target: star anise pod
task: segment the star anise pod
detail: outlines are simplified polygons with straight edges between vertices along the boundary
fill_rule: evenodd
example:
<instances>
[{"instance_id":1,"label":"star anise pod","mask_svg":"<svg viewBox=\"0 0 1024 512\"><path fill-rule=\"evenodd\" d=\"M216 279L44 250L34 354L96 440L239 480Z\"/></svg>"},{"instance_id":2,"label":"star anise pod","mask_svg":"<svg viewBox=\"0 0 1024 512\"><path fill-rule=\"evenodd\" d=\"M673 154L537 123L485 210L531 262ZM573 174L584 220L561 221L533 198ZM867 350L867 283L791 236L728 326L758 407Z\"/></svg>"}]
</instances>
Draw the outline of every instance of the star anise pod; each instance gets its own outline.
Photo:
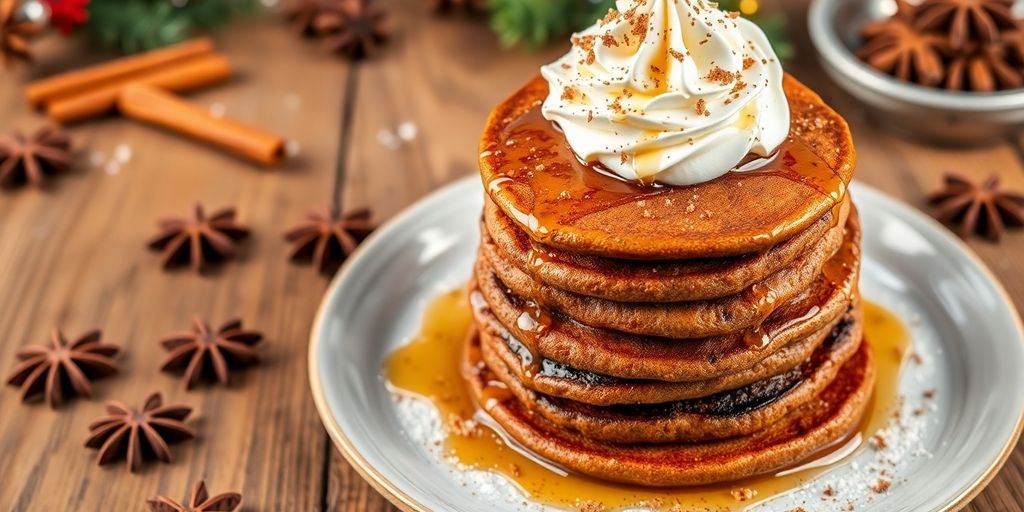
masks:
<instances>
[{"instance_id":1,"label":"star anise pod","mask_svg":"<svg viewBox=\"0 0 1024 512\"><path fill-rule=\"evenodd\" d=\"M964 177L953 174L946 174L943 189L929 196L927 201L934 206L935 216L941 221L958 226L957 232L965 238L973 232L985 235L994 241L998 241L1006 227L1024 227L1024 195L1000 189L998 176L994 175L987 179L980 187Z\"/></svg>"},{"instance_id":2,"label":"star anise pod","mask_svg":"<svg viewBox=\"0 0 1024 512\"><path fill-rule=\"evenodd\" d=\"M1014 28L1015 19L1012 13L1013 0L924 0L916 9L916 27L926 31L948 31L950 44L953 49L961 49L972 43L994 43L999 41L1001 30Z\"/></svg>"},{"instance_id":3,"label":"star anise pod","mask_svg":"<svg viewBox=\"0 0 1024 512\"><path fill-rule=\"evenodd\" d=\"M460 11L474 13L482 13L487 11L487 0L430 0L432 10L440 13L456 11Z\"/></svg>"},{"instance_id":4,"label":"star anise pod","mask_svg":"<svg viewBox=\"0 0 1024 512\"><path fill-rule=\"evenodd\" d=\"M311 37L317 34L316 25L316 21L321 15L339 8L338 6L341 2L347 0L288 0L282 9L282 13L287 21L293 25L298 32L307 37Z\"/></svg>"},{"instance_id":5,"label":"star anise pod","mask_svg":"<svg viewBox=\"0 0 1024 512\"><path fill-rule=\"evenodd\" d=\"M944 75L944 66L939 50L942 43L942 38L933 34L926 33L915 27L911 19L912 6L902 0L898 0L899 9L896 15L886 19L868 23L861 30L865 43L858 53L860 58L874 68L908 82L914 82L927 86L935 86L941 83Z\"/></svg>"},{"instance_id":6,"label":"star anise pod","mask_svg":"<svg viewBox=\"0 0 1024 512\"><path fill-rule=\"evenodd\" d=\"M378 50L380 46L387 42L389 36L385 26L386 12L374 5L373 0L349 0L341 3L339 9L326 12L317 18L315 23L317 32L324 36L324 45L331 50L356 60L366 58Z\"/></svg>"},{"instance_id":7,"label":"star anise pod","mask_svg":"<svg viewBox=\"0 0 1024 512\"><path fill-rule=\"evenodd\" d=\"M187 507L175 501L163 496L157 496L146 500L150 512L232 512L240 506L242 499L242 494L235 492L223 493L210 498L204 481L200 480L194 484Z\"/></svg>"},{"instance_id":8,"label":"star anise pod","mask_svg":"<svg viewBox=\"0 0 1024 512\"><path fill-rule=\"evenodd\" d=\"M199 381L201 377L212 377L222 384L228 384L230 367L238 367L256 364L259 359L252 347L262 341L262 335L254 331L247 331L242 328L242 321L237 319L225 323L214 332L204 319L196 314L191 330L172 334L162 340L161 345L170 352L161 367L162 371L176 371L184 369L184 378L187 390L193 388Z\"/></svg>"},{"instance_id":9,"label":"star anise pod","mask_svg":"<svg viewBox=\"0 0 1024 512\"><path fill-rule=\"evenodd\" d=\"M215 263L225 261L235 255L237 242L245 238L250 234L248 229L236 223L236 212L234 208L224 208L207 216L201 204L195 206L195 219L175 217L162 219L158 222L160 233L148 242L149 247L155 250L162 250L163 268L171 268L189 263L198 272L202 272L208 263Z\"/></svg>"},{"instance_id":10,"label":"star anise pod","mask_svg":"<svg viewBox=\"0 0 1024 512\"><path fill-rule=\"evenodd\" d=\"M1001 45L1006 54L1007 61L1016 66L1024 66L1024 22L1018 22L1015 29L1007 31L1001 33Z\"/></svg>"},{"instance_id":11,"label":"star anise pod","mask_svg":"<svg viewBox=\"0 0 1024 512\"><path fill-rule=\"evenodd\" d=\"M102 343L100 330L90 331L69 344L59 329L54 328L51 332L50 346L27 346L18 350L16 356L20 362L12 369L7 379L9 385L20 386L23 402L41 393L49 407L55 408L62 403L67 396L74 395L89 397L93 393L89 379L116 373L118 369L112 358L120 351L118 347Z\"/></svg>"},{"instance_id":12,"label":"star anise pod","mask_svg":"<svg viewBox=\"0 0 1024 512\"><path fill-rule=\"evenodd\" d=\"M965 50L961 50L950 60L944 85L948 90L957 90L981 92L990 92L1001 89L1014 89L1024 86L1024 77L1018 69L1006 61L1006 54L1003 48L993 45L984 46L972 45Z\"/></svg>"},{"instance_id":13,"label":"star anise pod","mask_svg":"<svg viewBox=\"0 0 1024 512\"><path fill-rule=\"evenodd\" d=\"M326 210L312 210L307 213L306 221L285 233L285 239L293 244L290 257L294 261L311 261L323 274L332 274L340 265L375 228L370 222L371 212L367 209L359 209L343 215L339 218Z\"/></svg>"},{"instance_id":14,"label":"star anise pod","mask_svg":"<svg viewBox=\"0 0 1024 512\"><path fill-rule=\"evenodd\" d=\"M122 458L126 459L129 470L136 473L145 459L156 459L166 463L171 463L171 456L168 444L195 438L195 432L183 422L193 412L190 407L179 405L163 406L161 393L157 392L146 398L141 410L136 410L116 401L109 401L106 406L107 415L96 420L89 425L90 435L85 444L86 447L98 449L98 465L106 465Z\"/></svg>"},{"instance_id":15,"label":"star anise pod","mask_svg":"<svg viewBox=\"0 0 1024 512\"><path fill-rule=\"evenodd\" d=\"M63 131L51 126L45 126L27 136L18 130L8 134L0 135L0 186L13 186L26 183L41 187L48 175L68 170L71 166L72 149L70 137Z\"/></svg>"},{"instance_id":16,"label":"star anise pod","mask_svg":"<svg viewBox=\"0 0 1024 512\"><path fill-rule=\"evenodd\" d=\"M0 54L6 67L10 68L16 60L31 61L31 55L29 49L29 39L41 32L42 26L26 21L17 19L17 8L20 3L16 0L0 0Z\"/></svg>"}]
</instances>

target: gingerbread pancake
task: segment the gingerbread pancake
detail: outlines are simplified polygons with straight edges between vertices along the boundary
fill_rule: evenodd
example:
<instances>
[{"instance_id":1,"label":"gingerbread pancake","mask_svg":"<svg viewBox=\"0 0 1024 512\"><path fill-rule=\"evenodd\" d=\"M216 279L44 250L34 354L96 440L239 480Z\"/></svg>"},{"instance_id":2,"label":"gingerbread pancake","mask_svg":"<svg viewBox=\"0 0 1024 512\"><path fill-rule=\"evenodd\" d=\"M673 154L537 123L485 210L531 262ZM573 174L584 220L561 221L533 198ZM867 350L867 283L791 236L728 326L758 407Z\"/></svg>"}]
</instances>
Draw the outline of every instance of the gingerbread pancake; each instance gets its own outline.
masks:
<instances>
[{"instance_id":1,"label":"gingerbread pancake","mask_svg":"<svg viewBox=\"0 0 1024 512\"><path fill-rule=\"evenodd\" d=\"M699 338L681 339L636 335L608 329L591 327L565 314L540 310L535 300L521 297L508 288L487 265L483 258L478 258L473 285L479 291L474 310L478 324L496 323L527 345L531 353L581 370L627 379L646 379L675 382L690 382L711 379L751 367L790 343L804 339L829 326L846 311L854 295L859 272L859 222L856 215L851 215L843 248L800 295L776 308L761 325L761 333L754 336L750 329L722 335ZM542 318L534 318L539 311Z\"/></svg>"},{"instance_id":2,"label":"gingerbread pancake","mask_svg":"<svg viewBox=\"0 0 1024 512\"><path fill-rule=\"evenodd\" d=\"M646 379L670 382L694 382L725 376L751 367L793 342L810 337L831 326L848 307L852 299L821 277L811 290L780 309L763 324L762 329L769 334L768 342L758 349L752 349L747 334L742 332L721 336L684 340L639 336L589 327L561 315L552 315L546 328L540 333L520 321L530 308L528 302L506 293L497 277L492 274L474 278L479 294L478 302L486 304L486 308L474 307L477 323L508 331L532 353L580 370L627 379Z\"/></svg>"},{"instance_id":3,"label":"gingerbread pancake","mask_svg":"<svg viewBox=\"0 0 1024 512\"><path fill-rule=\"evenodd\" d=\"M597 406L537 393L526 388L498 355L489 349L490 345L481 343L483 359L491 370L525 408L538 413L557 426L581 433L589 439L617 443L671 443L700 441L750 435L767 427L816 397L834 380L839 370L856 352L862 339L861 312L854 309L841 320L829 334L827 341L812 353L810 358L793 368L739 388L723 391L706 397L654 404Z\"/></svg>"},{"instance_id":4,"label":"gingerbread pancake","mask_svg":"<svg viewBox=\"0 0 1024 512\"><path fill-rule=\"evenodd\" d=\"M533 241L488 198L484 208L483 248L500 254L489 253L489 260L506 259L519 270L548 285L575 294L622 302L676 302L714 299L736 294L778 272L814 246L828 241L837 244L850 211L850 203L847 199L804 231L764 252L734 257L665 261L646 261L611 259L573 253L543 245Z\"/></svg>"},{"instance_id":5,"label":"gingerbread pancake","mask_svg":"<svg viewBox=\"0 0 1024 512\"><path fill-rule=\"evenodd\" d=\"M791 114L790 135L773 157L747 162L740 172L730 172L712 181L685 187L663 187L626 182L578 161L560 133L540 114L539 106L548 93L547 81L537 77L492 111L482 136L479 161L483 184L493 202L536 242L572 253L587 254L605 258L669 260L735 256L764 252L804 231L820 219L842 200L853 173L855 155L847 123L808 88L787 74L783 84Z\"/></svg>"},{"instance_id":6,"label":"gingerbread pancake","mask_svg":"<svg viewBox=\"0 0 1024 512\"><path fill-rule=\"evenodd\" d=\"M736 389L791 370L809 358L830 335L832 326L789 344L748 368L706 380L687 382L669 382L654 380L624 379L577 369L549 359L539 359L529 352L525 344L515 338L497 322L490 322L485 325L478 324L485 354L494 353L525 388L543 394L598 406L622 404L650 404L704 397L728 390Z\"/></svg>"},{"instance_id":7,"label":"gingerbread pancake","mask_svg":"<svg viewBox=\"0 0 1024 512\"><path fill-rule=\"evenodd\" d=\"M478 258L478 266L487 265L512 292L522 297L528 297L543 307L559 311L589 326L605 328L634 334L675 338L694 338L729 334L758 325L773 312L775 308L790 301L808 288L821 273L825 265L843 245L859 244L859 235L854 233L844 239L843 232L839 230L822 239L819 243L797 258L788 266L737 294L713 300L666 303L623 303L564 291L538 281L506 259L485 240L482 244L483 258ZM609 282L618 282L621 278L610 275Z\"/></svg>"},{"instance_id":8,"label":"gingerbread pancake","mask_svg":"<svg viewBox=\"0 0 1024 512\"><path fill-rule=\"evenodd\" d=\"M482 359L478 336L475 331L468 337L464 373L476 398L495 422L519 443L536 454L568 469L602 479L651 486L675 486L698 485L739 479L767 472L793 464L840 442L854 429L868 404L874 377L869 345L863 342L856 353L839 371L836 377L820 394L780 420L749 436L724 440L673 444L627 444L596 441L576 432L559 427L531 410L504 387Z\"/></svg>"}]
</instances>

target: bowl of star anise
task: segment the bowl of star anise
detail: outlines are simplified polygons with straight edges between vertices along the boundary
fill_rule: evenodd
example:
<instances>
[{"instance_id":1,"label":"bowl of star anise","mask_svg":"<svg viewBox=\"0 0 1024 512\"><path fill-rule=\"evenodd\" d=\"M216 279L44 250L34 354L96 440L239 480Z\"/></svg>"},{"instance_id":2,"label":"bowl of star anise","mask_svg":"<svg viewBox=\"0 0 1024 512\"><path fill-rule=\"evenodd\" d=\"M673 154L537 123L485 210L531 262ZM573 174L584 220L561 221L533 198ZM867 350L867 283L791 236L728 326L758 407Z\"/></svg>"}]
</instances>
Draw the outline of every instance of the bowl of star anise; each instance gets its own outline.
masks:
<instances>
[{"instance_id":1,"label":"bowl of star anise","mask_svg":"<svg viewBox=\"0 0 1024 512\"><path fill-rule=\"evenodd\" d=\"M1006 136L1024 130L1024 2L1010 0L814 0L809 13L810 34L825 71L849 93L867 106L870 114L886 126L944 144L966 145L997 141Z\"/></svg>"}]
</instances>

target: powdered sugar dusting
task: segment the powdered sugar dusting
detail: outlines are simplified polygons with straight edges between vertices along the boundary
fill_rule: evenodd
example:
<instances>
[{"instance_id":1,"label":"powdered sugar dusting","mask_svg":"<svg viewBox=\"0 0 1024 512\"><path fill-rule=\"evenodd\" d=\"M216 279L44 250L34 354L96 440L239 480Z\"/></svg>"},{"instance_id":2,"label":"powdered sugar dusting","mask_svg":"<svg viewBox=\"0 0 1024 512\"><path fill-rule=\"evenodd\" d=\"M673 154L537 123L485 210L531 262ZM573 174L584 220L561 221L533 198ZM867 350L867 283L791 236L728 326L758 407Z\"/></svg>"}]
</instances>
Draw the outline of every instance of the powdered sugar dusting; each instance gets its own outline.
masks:
<instances>
[{"instance_id":1,"label":"powdered sugar dusting","mask_svg":"<svg viewBox=\"0 0 1024 512\"><path fill-rule=\"evenodd\" d=\"M441 469L449 474L456 484L466 489L477 498L489 503L510 506L516 510L531 511L558 510L528 501L512 482L500 474L473 469L459 463L444 452L445 433L439 412L434 406L424 400L396 394L394 398L395 411L405 434L413 443L424 448Z\"/></svg>"},{"instance_id":2,"label":"powdered sugar dusting","mask_svg":"<svg viewBox=\"0 0 1024 512\"><path fill-rule=\"evenodd\" d=\"M847 460L828 472L818 476L782 496L754 496L747 502L737 502L736 509L752 512L785 511L828 511L887 510L911 475L931 461L933 450L940 446L940 420L950 415L949 392L939 385L951 381L949 363L944 356L941 340L934 324L924 320L921 306L908 301L905 295L893 293L884 282L884 272L872 273L874 265L866 261L867 272L861 286L864 295L902 319L912 338L911 352L901 374L899 406L884 428L872 438L864 441L862 447ZM432 405L419 399L396 395L394 401L395 411L406 436L416 445L422 447L437 467L478 502L499 510L536 511L563 510L533 502L504 476L463 466L444 453L444 430L440 416ZM647 510L638 506L627 510Z\"/></svg>"}]
</instances>

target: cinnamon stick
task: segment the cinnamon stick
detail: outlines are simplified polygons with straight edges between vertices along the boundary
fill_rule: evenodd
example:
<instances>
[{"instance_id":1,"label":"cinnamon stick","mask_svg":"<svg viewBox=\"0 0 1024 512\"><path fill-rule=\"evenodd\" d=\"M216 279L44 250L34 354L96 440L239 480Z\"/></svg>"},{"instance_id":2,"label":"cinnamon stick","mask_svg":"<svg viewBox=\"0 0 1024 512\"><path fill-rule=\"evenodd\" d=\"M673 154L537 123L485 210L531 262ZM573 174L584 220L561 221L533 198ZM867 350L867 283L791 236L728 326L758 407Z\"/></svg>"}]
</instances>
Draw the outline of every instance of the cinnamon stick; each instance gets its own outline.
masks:
<instances>
[{"instance_id":1,"label":"cinnamon stick","mask_svg":"<svg viewBox=\"0 0 1024 512\"><path fill-rule=\"evenodd\" d=\"M30 105L38 107L58 97L79 94L89 89L105 86L117 81L121 82L149 71L199 56L211 54L214 49L213 41L208 38L199 38L164 48L65 73L30 83L25 87L25 96Z\"/></svg>"},{"instance_id":2,"label":"cinnamon stick","mask_svg":"<svg viewBox=\"0 0 1024 512\"><path fill-rule=\"evenodd\" d=\"M227 79L231 74L231 65L225 57L216 54L197 57L152 70L135 77L129 82L116 82L76 95L52 101L47 108L47 115L56 122L67 123L83 120L110 112L116 105L118 96L123 88L129 83L140 83L178 92L194 89Z\"/></svg>"},{"instance_id":3,"label":"cinnamon stick","mask_svg":"<svg viewBox=\"0 0 1024 512\"><path fill-rule=\"evenodd\" d=\"M121 92L117 104L118 109L124 116L164 127L218 146L247 159L266 165L277 165L284 159L284 139L279 136L237 121L213 117L207 112L162 89L141 83L128 84Z\"/></svg>"}]
</instances>

